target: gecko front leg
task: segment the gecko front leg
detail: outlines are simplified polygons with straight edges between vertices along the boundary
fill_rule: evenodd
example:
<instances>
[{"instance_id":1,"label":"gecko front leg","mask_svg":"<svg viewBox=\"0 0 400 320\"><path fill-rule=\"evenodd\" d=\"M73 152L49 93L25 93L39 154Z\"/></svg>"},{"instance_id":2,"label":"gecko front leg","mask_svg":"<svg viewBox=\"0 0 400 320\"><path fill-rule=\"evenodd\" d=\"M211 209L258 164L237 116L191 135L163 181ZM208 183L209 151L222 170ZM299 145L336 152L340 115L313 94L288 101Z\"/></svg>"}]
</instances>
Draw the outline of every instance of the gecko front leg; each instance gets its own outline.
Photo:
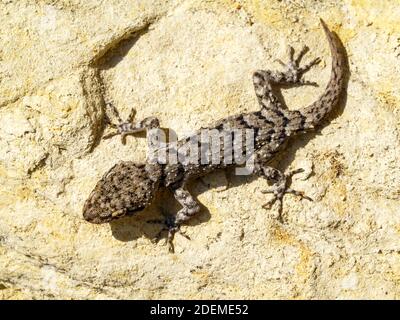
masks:
<instances>
[{"instance_id":1,"label":"gecko front leg","mask_svg":"<svg viewBox=\"0 0 400 320\"><path fill-rule=\"evenodd\" d=\"M110 103L106 103L106 114L109 125L117 131L111 133L104 136L103 139L108 139L116 135L120 135L122 144L126 144L126 136L147 130L151 129L160 128L159 120L155 117L148 117L140 121L135 124L133 122L136 112L135 108L132 108L131 112L126 121L122 120L117 109ZM117 124L113 123L112 118L116 120Z\"/></svg>"},{"instance_id":2,"label":"gecko front leg","mask_svg":"<svg viewBox=\"0 0 400 320\"><path fill-rule=\"evenodd\" d=\"M147 222L151 223L162 224L163 227L156 237L156 239L159 239L162 232L168 231L167 242L169 246L169 251L173 253L174 251L174 247L173 243L174 237L177 232L185 237L185 238L190 239L187 235L180 230L181 224L189 220L196 214L200 211L200 206L190 193L185 187L182 186L175 189L172 189L175 199L179 202L182 207L175 216L169 215L163 220L151 220Z\"/></svg>"}]
</instances>

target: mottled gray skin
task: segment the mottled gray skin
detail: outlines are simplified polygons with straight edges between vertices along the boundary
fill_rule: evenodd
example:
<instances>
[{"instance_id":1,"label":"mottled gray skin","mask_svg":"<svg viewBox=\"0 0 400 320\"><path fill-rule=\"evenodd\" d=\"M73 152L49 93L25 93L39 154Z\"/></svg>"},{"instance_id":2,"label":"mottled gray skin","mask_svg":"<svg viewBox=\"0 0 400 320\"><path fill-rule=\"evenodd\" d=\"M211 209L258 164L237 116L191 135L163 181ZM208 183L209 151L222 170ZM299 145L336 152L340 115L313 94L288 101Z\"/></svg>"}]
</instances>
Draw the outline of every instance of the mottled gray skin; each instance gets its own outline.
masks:
<instances>
[{"instance_id":1,"label":"mottled gray skin","mask_svg":"<svg viewBox=\"0 0 400 320\"><path fill-rule=\"evenodd\" d=\"M253 81L255 90L261 109L257 111L228 117L219 121L206 129L215 129L219 131L234 129L254 129L254 153L250 156L254 157L254 174L264 177L273 183L273 189L263 193L273 193L273 198L265 205L269 207L277 200L279 204L279 215L282 211L282 198L287 192L312 200L300 192L289 188L287 184L291 175L302 171L301 169L285 174L269 165L274 156L285 147L286 142L292 136L312 130L317 127L332 109L337 105L343 90L346 70L346 62L343 50L336 35L329 31L325 23L320 20L330 46L332 59L331 78L324 92L316 102L300 110L293 111L285 109L273 91L273 87L281 85L309 85L313 83L302 80L302 75L311 67L319 62L319 57L304 67L299 66L300 61L307 50L306 46L295 59L293 55L293 48L289 49L289 61L286 72L276 72L260 70L253 73ZM167 217L164 221L152 221L158 223L163 223L168 231L168 241L173 251L172 241L175 232L179 231L179 226L200 211L200 207L186 188L188 181L227 166L223 161L217 165L205 164L150 164L136 164L132 162L121 162L109 170L97 184L84 205L83 215L86 220L93 223L104 223L141 210L150 204L157 190L161 187L168 187L182 207L176 215ZM159 121L153 117L147 118L135 125L133 123L134 109L126 122L121 120L116 109L109 104L109 109L117 119L118 125L110 124L117 128L116 132L103 138L107 138L120 134L124 144L126 135L141 131L159 127ZM179 151L190 137L179 141L177 147Z\"/></svg>"}]
</instances>

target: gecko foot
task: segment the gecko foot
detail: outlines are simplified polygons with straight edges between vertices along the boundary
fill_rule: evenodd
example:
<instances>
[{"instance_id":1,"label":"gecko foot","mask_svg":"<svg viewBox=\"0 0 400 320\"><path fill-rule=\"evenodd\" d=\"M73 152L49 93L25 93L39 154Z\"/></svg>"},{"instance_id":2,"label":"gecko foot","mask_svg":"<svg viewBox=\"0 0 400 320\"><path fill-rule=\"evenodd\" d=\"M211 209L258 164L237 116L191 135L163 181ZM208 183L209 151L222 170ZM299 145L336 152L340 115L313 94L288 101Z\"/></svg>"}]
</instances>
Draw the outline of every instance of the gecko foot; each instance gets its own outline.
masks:
<instances>
[{"instance_id":1,"label":"gecko foot","mask_svg":"<svg viewBox=\"0 0 400 320\"><path fill-rule=\"evenodd\" d=\"M103 139L108 139L117 135L121 135L121 140L122 144L126 144L126 136L130 134L138 132L143 130L140 128L134 128L133 121L136 114L136 111L133 107L126 121L122 120L116 107L110 103L106 103L106 116L107 122L113 129L117 130L104 136ZM113 120L115 121L118 123L114 123Z\"/></svg>"},{"instance_id":2,"label":"gecko foot","mask_svg":"<svg viewBox=\"0 0 400 320\"><path fill-rule=\"evenodd\" d=\"M160 125L159 121L156 117L152 116L143 119L135 124L133 122L134 118L136 114L136 111L133 107L126 121L124 121L120 118L118 110L110 103L106 103L106 116L108 124L112 127L116 129L116 131L104 136L103 139L107 139L112 137L116 135L120 135L122 144L126 144L126 136L140 132L153 129L159 129ZM112 119L116 120L117 124L113 123Z\"/></svg>"},{"instance_id":3,"label":"gecko foot","mask_svg":"<svg viewBox=\"0 0 400 320\"><path fill-rule=\"evenodd\" d=\"M299 191L292 189L288 187L288 183L293 175L300 173L304 171L304 169L297 169L293 170L286 174L283 174L281 179L275 183L272 189L268 190L262 190L261 192L265 194L273 194L273 198L262 206L265 209L270 209L275 202L278 202L279 207L278 208L278 218L282 223L283 198L285 194L293 194L309 201L313 201L313 199L305 195L303 191Z\"/></svg>"},{"instance_id":4,"label":"gecko foot","mask_svg":"<svg viewBox=\"0 0 400 320\"><path fill-rule=\"evenodd\" d=\"M168 244L168 249L170 253L174 253L174 246L173 242L175 234L178 233L184 237L189 240L191 240L189 236L180 230L180 225L175 224L175 217L173 216L167 216L164 220L160 219L150 220L147 221L147 223L155 224L159 224L163 226L163 227L158 233L155 237L155 242L158 243L161 239L161 237L164 232L168 232L168 233L165 244Z\"/></svg>"},{"instance_id":5,"label":"gecko foot","mask_svg":"<svg viewBox=\"0 0 400 320\"><path fill-rule=\"evenodd\" d=\"M317 86L317 82L312 82L302 79L303 74L307 72L313 66L319 63L322 60L318 57L314 59L303 67L300 67L300 63L303 57L310 49L305 45L295 59L294 54L294 50L292 46L288 46L288 50L289 62L287 63L282 62L279 58L277 61L287 69L284 73L285 82L293 84L308 85Z\"/></svg>"}]
</instances>

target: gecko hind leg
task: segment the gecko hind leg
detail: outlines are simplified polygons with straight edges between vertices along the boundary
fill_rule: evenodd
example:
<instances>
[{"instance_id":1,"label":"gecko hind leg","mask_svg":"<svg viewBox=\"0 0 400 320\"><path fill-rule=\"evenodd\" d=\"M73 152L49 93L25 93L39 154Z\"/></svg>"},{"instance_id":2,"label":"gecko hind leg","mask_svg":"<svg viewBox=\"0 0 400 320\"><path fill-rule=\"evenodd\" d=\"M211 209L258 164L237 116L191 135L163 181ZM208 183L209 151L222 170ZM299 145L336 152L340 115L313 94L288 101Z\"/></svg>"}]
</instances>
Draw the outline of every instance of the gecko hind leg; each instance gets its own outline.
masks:
<instances>
[{"instance_id":1,"label":"gecko hind leg","mask_svg":"<svg viewBox=\"0 0 400 320\"><path fill-rule=\"evenodd\" d=\"M122 144L126 144L126 136L147 130L148 129L160 128L159 120L155 117L148 117L139 122L135 124L133 123L136 113L136 111L133 107L126 121L123 121L120 116L118 111L114 105L110 103L106 103L106 116L108 124L113 128L117 130L111 133L104 136L103 139L108 139L117 135L120 135ZM113 119L115 119L117 123L113 123Z\"/></svg>"},{"instance_id":2,"label":"gecko hind leg","mask_svg":"<svg viewBox=\"0 0 400 320\"><path fill-rule=\"evenodd\" d=\"M300 53L295 57L293 48L290 45L288 48L289 62L284 64L281 60L276 60L286 68L285 72L278 71L262 70L258 70L253 73L253 83L256 95L261 106L269 108L278 109L282 109L282 103L278 97L274 92L273 86L292 85L310 85L314 86L318 85L314 82L307 81L302 78L305 73L313 66L319 63L322 59L316 58L309 63L302 67L300 65L301 60L308 50L308 47L304 46Z\"/></svg>"},{"instance_id":3,"label":"gecko hind leg","mask_svg":"<svg viewBox=\"0 0 400 320\"><path fill-rule=\"evenodd\" d=\"M306 200L313 201L313 199L305 195L303 191L298 191L288 187L290 181L293 175L300 173L304 171L303 169L299 169L293 170L286 174L274 168L268 167L264 167L262 171L263 173L262 175L269 179L274 181L272 188L268 190L262 190L261 192L265 194L273 194L273 198L262 206L265 209L270 209L275 202L278 202L278 219L282 222L283 202L283 198L285 194L293 194L301 198Z\"/></svg>"}]
</instances>

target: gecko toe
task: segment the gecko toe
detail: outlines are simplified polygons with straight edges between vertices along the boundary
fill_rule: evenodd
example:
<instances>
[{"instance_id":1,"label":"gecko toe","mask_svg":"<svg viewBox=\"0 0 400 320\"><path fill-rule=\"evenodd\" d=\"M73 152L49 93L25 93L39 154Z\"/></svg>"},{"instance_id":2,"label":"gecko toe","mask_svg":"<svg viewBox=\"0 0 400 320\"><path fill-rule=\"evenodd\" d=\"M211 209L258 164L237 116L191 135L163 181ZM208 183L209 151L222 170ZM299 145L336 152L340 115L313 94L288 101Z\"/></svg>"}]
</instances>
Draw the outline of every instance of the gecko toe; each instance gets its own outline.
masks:
<instances>
[{"instance_id":1,"label":"gecko toe","mask_svg":"<svg viewBox=\"0 0 400 320\"><path fill-rule=\"evenodd\" d=\"M174 253L174 243L175 234L177 233L181 235L185 238L189 240L191 240L191 238L185 233L180 229L180 225L176 224L175 220L175 216L168 216L164 219L156 219L148 220L145 222L152 224L158 224L163 226L162 228L157 234L154 238L153 242L157 243L161 240L163 232L167 232L167 237L164 239L166 240L164 244L168 246L168 250L170 253Z\"/></svg>"},{"instance_id":2,"label":"gecko toe","mask_svg":"<svg viewBox=\"0 0 400 320\"><path fill-rule=\"evenodd\" d=\"M303 80L301 77L315 65L319 63L321 60L319 57L315 58L308 63L303 66L300 66L300 63L305 54L309 51L309 48L306 46L303 47L296 57L294 48L288 45L288 50L289 62L285 63L278 59L276 61L285 67L286 71L283 73L288 83L300 85L305 85L318 86L315 82Z\"/></svg>"},{"instance_id":3,"label":"gecko toe","mask_svg":"<svg viewBox=\"0 0 400 320\"><path fill-rule=\"evenodd\" d=\"M272 194L272 198L266 203L262 205L262 208L267 209L271 209L273 205L277 202L278 204L278 219L283 222L282 216L283 210L283 199L285 194L293 194L301 198L306 200L313 201L311 198L303 193L305 192L292 189L288 186L291 179L296 174L304 172L304 168L299 168L290 171L286 174L282 174L280 180L278 180L276 184L275 183L271 189L264 190L260 191L264 194Z\"/></svg>"},{"instance_id":4,"label":"gecko toe","mask_svg":"<svg viewBox=\"0 0 400 320\"><path fill-rule=\"evenodd\" d=\"M285 193L288 194L293 194L300 197L300 198L305 199L309 201L313 201L313 199L306 195L305 194L303 191L294 190L294 189L293 189L290 188L286 189Z\"/></svg>"}]
</instances>

